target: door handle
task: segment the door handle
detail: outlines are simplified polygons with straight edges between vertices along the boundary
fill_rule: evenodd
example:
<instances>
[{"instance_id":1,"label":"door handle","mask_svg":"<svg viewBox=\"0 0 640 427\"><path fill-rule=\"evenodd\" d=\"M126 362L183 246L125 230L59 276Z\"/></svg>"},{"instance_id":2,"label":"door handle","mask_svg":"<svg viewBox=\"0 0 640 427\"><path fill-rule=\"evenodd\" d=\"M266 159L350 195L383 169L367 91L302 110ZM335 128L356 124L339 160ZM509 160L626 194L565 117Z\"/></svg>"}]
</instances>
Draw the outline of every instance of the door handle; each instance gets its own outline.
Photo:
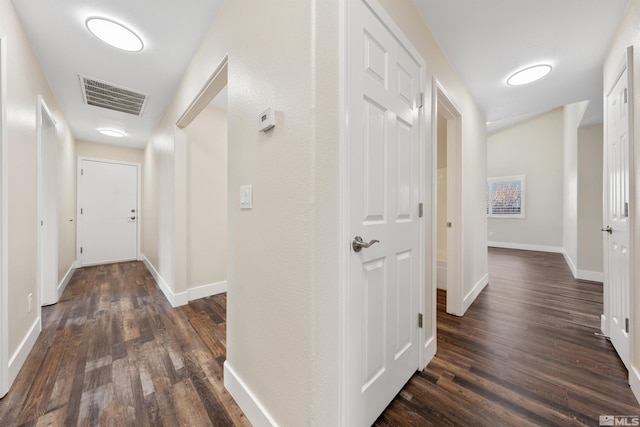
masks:
<instances>
[{"instance_id":1,"label":"door handle","mask_svg":"<svg viewBox=\"0 0 640 427\"><path fill-rule=\"evenodd\" d=\"M134 220L137 218L134 216L129 217L130 220Z\"/></svg>"},{"instance_id":2,"label":"door handle","mask_svg":"<svg viewBox=\"0 0 640 427\"><path fill-rule=\"evenodd\" d=\"M361 236L356 236L353 241L352 243L352 247L355 253L359 252L364 248L368 248L374 244L379 242L379 240L372 240L368 243L364 242Z\"/></svg>"},{"instance_id":3,"label":"door handle","mask_svg":"<svg viewBox=\"0 0 640 427\"><path fill-rule=\"evenodd\" d=\"M604 231L610 233L608 234L612 234L613 230L610 226L605 227L607 228L602 228L601 232L602 231Z\"/></svg>"}]
</instances>

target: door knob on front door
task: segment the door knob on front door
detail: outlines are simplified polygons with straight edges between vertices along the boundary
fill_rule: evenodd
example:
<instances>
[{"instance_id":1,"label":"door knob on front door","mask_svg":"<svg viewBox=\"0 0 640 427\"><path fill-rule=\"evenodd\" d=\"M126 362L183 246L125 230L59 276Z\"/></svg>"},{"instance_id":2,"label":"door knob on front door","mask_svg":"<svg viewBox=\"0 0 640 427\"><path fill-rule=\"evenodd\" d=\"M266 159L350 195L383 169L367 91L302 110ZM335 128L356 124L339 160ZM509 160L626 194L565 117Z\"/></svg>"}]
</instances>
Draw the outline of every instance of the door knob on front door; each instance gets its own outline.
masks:
<instances>
[{"instance_id":1,"label":"door knob on front door","mask_svg":"<svg viewBox=\"0 0 640 427\"><path fill-rule=\"evenodd\" d=\"M612 234L613 231L611 227L609 226L605 227L607 228L602 228L602 231L605 231L609 233L610 234Z\"/></svg>"},{"instance_id":2,"label":"door knob on front door","mask_svg":"<svg viewBox=\"0 0 640 427\"><path fill-rule=\"evenodd\" d=\"M368 248L374 244L379 242L379 240L372 240L368 243L364 242L361 236L356 236L353 241L352 243L352 247L355 252L360 252L362 248Z\"/></svg>"},{"instance_id":3,"label":"door knob on front door","mask_svg":"<svg viewBox=\"0 0 640 427\"><path fill-rule=\"evenodd\" d=\"M137 218L134 216L129 217L130 220L134 220Z\"/></svg>"}]
</instances>

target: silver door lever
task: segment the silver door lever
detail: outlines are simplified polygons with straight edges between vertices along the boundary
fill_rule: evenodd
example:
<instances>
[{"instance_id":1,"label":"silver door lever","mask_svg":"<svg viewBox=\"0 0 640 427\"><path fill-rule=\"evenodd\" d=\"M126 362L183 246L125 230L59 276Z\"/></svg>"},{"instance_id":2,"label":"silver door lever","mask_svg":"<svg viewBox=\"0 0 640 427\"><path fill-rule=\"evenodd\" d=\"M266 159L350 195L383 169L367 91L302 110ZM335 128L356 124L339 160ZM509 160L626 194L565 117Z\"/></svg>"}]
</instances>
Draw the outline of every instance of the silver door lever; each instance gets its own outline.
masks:
<instances>
[{"instance_id":1,"label":"silver door lever","mask_svg":"<svg viewBox=\"0 0 640 427\"><path fill-rule=\"evenodd\" d=\"M356 236L353 241L352 243L352 247L355 253L360 252L362 248L368 248L374 244L379 242L379 240L372 240L368 243L364 242L361 236Z\"/></svg>"}]
</instances>

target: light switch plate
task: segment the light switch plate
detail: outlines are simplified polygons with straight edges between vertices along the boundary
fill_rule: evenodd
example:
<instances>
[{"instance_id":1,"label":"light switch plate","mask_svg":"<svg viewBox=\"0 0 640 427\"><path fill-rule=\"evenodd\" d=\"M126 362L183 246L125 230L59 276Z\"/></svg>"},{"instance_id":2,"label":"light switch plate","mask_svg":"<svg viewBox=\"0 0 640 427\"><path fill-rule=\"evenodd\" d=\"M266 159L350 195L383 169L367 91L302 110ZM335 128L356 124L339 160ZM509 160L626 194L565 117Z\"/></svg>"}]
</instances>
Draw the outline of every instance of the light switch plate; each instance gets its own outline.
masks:
<instances>
[{"instance_id":1,"label":"light switch plate","mask_svg":"<svg viewBox=\"0 0 640 427\"><path fill-rule=\"evenodd\" d=\"M243 209L251 209L252 207L252 185L245 185L240 187L240 208Z\"/></svg>"}]
</instances>

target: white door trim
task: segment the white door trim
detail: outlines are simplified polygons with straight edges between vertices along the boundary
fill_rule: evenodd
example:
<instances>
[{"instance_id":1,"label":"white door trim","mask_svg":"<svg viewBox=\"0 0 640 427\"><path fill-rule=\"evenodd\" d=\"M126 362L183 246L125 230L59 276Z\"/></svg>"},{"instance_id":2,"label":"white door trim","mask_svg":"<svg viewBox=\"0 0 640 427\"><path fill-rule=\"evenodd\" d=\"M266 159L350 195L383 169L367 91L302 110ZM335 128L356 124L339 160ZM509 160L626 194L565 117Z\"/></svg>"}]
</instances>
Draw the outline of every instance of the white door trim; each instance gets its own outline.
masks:
<instances>
[{"instance_id":1,"label":"white door trim","mask_svg":"<svg viewBox=\"0 0 640 427\"><path fill-rule=\"evenodd\" d=\"M7 151L7 95L7 39L5 34L0 28L0 398L7 394L9 388L8 371L8 297L8 238L7 234L8 226L7 213L8 199L7 182L8 170Z\"/></svg>"},{"instance_id":2,"label":"white door trim","mask_svg":"<svg viewBox=\"0 0 640 427\"><path fill-rule=\"evenodd\" d=\"M56 128L56 122L43 97L38 94L37 111L37 171L38 177L37 181L38 239L38 266L37 270L38 284L38 298L32 303L38 305L38 314L40 318L41 306L57 303L58 269L58 232L57 209L57 179L52 182L49 176L44 176L45 171L57 170L57 140L49 141L49 135L44 134L49 126ZM44 144L56 144L53 158L46 153L51 153L51 149ZM56 265L52 266L48 265L47 259ZM43 226L42 221L48 222ZM52 198L46 197L53 194Z\"/></svg>"},{"instance_id":3,"label":"white door trim","mask_svg":"<svg viewBox=\"0 0 640 427\"><path fill-rule=\"evenodd\" d=\"M340 146L339 151L340 185L339 194L340 198L339 231L341 245L339 262L340 280L339 320L340 328L340 365L339 369L340 381L339 394L341 403L339 408L341 425L348 425L346 399L349 388L347 367L349 366L349 356L346 351L348 338L348 312L349 258L351 251L350 246L352 238L349 225L350 212L349 201L349 157L348 153L349 125L350 84L349 77L351 67L349 39L350 25L352 11L351 2L347 2L341 10L342 20L340 39L340 83L339 87L340 109ZM425 93L426 83L426 63L421 55L377 0L359 0L367 5L404 47L420 64L420 92ZM426 308L434 311L424 317L433 316L435 326L435 298L431 307L426 307L425 300L426 296L435 292L435 282L425 280L426 257L425 218L423 217L419 224L420 276L420 293L419 312L425 314ZM420 180L419 201L426 201L426 160L426 102L423 101L423 106L420 110L420 144ZM426 326L419 334L419 356L416 362L416 370L422 369L433 355L428 353L426 346ZM431 256L435 264L435 254Z\"/></svg>"},{"instance_id":4,"label":"white door trim","mask_svg":"<svg viewBox=\"0 0 640 427\"><path fill-rule=\"evenodd\" d=\"M635 291L634 287L635 277L634 259L635 247L634 243L636 214L635 209L636 204L635 183L634 140L634 97L633 80L634 76L633 61L633 46L628 46L619 66L618 72L612 80L607 83L604 99L604 130L603 181L603 221L608 223L608 187L607 183L608 161L608 117L609 107L608 98L614 89L616 84L626 69L627 72L627 85L629 141L628 165L629 175L629 198L630 214L628 218L629 250L629 299L630 303L629 320L631 331L629 338L628 361L623 362L630 367L634 360L634 341L636 321L635 317ZM604 313L601 322L602 333L610 337L611 303L612 305L608 274L609 268L608 243L607 238L603 239L604 257L603 309ZM628 375L633 375L631 368ZM605 222L603 228L609 226Z\"/></svg>"},{"instance_id":5,"label":"white door trim","mask_svg":"<svg viewBox=\"0 0 640 427\"><path fill-rule=\"evenodd\" d=\"M228 54L223 57L218 65L201 89L188 106L180 117L176 122L176 126L181 129L186 128L210 103L228 84Z\"/></svg>"},{"instance_id":6,"label":"white door trim","mask_svg":"<svg viewBox=\"0 0 640 427\"><path fill-rule=\"evenodd\" d=\"M141 172L142 166L140 163L120 161L109 159L98 158L92 157L78 156L77 160L76 201L77 201L76 216L78 219L76 223L76 234L77 238L76 251L76 263L81 266L81 256L80 249L82 246L82 229L81 200L81 185L79 177L81 176L82 162L85 160L116 164L120 165L137 166L137 202L136 213L137 219L136 250L136 256L137 260L142 260L140 243L141 241L141 233L143 217L141 198Z\"/></svg>"},{"instance_id":7,"label":"white door trim","mask_svg":"<svg viewBox=\"0 0 640 427\"><path fill-rule=\"evenodd\" d=\"M462 115L459 109L440 81L433 78L432 141L437 141L437 116L440 108L447 121L447 217L452 226L447 232L447 313L459 316L463 315L465 310L464 303L462 249L462 218L463 204L461 194ZM437 148L437 143L432 143L432 186L431 190L433 194L437 194ZM437 205L435 196L431 207L433 218L437 218ZM437 268L437 256L431 259L431 268L435 275ZM437 252L437 239L432 239L433 251ZM432 221L432 232L436 233L437 221ZM436 306L434 305L434 317L436 313ZM432 282L436 280L434 275Z\"/></svg>"}]
</instances>

